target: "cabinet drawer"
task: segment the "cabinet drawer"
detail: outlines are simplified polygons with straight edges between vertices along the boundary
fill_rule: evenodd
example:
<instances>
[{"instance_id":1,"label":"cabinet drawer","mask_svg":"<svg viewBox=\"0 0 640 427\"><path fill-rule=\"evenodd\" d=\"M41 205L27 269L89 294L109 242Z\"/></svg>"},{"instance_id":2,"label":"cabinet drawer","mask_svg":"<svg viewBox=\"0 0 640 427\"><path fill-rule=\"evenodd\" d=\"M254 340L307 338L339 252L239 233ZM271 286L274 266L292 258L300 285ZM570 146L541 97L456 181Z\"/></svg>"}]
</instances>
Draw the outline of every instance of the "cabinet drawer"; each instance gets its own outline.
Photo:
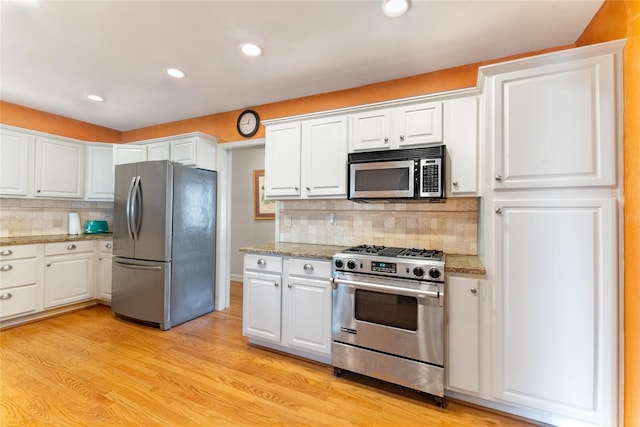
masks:
<instances>
[{"instance_id":1,"label":"cabinet drawer","mask_svg":"<svg viewBox=\"0 0 640 427\"><path fill-rule=\"evenodd\" d=\"M0 260L4 261L10 259L28 258L37 256L37 245L17 245L15 246L4 246L0 247Z\"/></svg>"},{"instance_id":2,"label":"cabinet drawer","mask_svg":"<svg viewBox=\"0 0 640 427\"><path fill-rule=\"evenodd\" d=\"M331 262L317 259L303 259L293 258L289 260L289 274L296 275L317 277L329 279L331 276Z\"/></svg>"},{"instance_id":3,"label":"cabinet drawer","mask_svg":"<svg viewBox=\"0 0 640 427\"><path fill-rule=\"evenodd\" d=\"M0 292L0 318L6 318L11 316L22 315L37 311L37 293L36 284L22 287L12 288Z\"/></svg>"},{"instance_id":4,"label":"cabinet drawer","mask_svg":"<svg viewBox=\"0 0 640 427\"><path fill-rule=\"evenodd\" d=\"M82 252L92 252L94 249L94 241L71 241L73 242L68 242L50 243L45 245L45 256L52 255L61 255Z\"/></svg>"},{"instance_id":5,"label":"cabinet drawer","mask_svg":"<svg viewBox=\"0 0 640 427\"><path fill-rule=\"evenodd\" d=\"M244 258L244 269L263 271L278 273L282 272L282 258L277 256L270 256L259 254L246 254Z\"/></svg>"},{"instance_id":6,"label":"cabinet drawer","mask_svg":"<svg viewBox=\"0 0 640 427\"><path fill-rule=\"evenodd\" d=\"M108 240L110 241L100 241L99 244L99 248L100 252L107 253L112 253L113 245L112 241Z\"/></svg>"},{"instance_id":7,"label":"cabinet drawer","mask_svg":"<svg viewBox=\"0 0 640 427\"><path fill-rule=\"evenodd\" d=\"M4 260L0 261L0 289L5 289L10 287L37 283L36 282L37 260L36 258L26 258L28 259L10 260Z\"/></svg>"}]
</instances>

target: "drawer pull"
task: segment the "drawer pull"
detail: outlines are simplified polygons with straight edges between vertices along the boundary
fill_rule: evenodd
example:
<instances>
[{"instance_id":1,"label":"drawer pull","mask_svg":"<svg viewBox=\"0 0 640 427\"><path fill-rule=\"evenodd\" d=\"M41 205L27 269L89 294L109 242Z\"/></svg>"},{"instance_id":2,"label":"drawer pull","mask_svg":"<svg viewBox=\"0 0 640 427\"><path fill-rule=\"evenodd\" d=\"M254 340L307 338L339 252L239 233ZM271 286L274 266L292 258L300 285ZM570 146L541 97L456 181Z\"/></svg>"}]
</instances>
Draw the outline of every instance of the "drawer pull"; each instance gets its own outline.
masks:
<instances>
[{"instance_id":1,"label":"drawer pull","mask_svg":"<svg viewBox=\"0 0 640 427\"><path fill-rule=\"evenodd\" d=\"M9 249L5 249L7 250L2 250L2 252L0 252L0 255L5 256L11 255L14 253Z\"/></svg>"},{"instance_id":2,"label":"drawer pull","mask_svg":"<svg viewBox=\"0 0 640 427\"><path fill-rule=\"evenodd\" d=\"M8 300L13 297L11 293L5 293L0 295L0 300Z\"/></svg>"},{"instance_id":3,"label":"drawer pull","mask_svg":"<svg viewBox=\"0 0 640 427\"><path fill-rule=\"evenodd\" d=\"M470 291L472 294L476 294L478 292L476 288L471 288Z\"/></svg>"},{"instance_id":4,"label":"drawer pull","mask_svg":"<svg viewBox=\"0 0 640 427\"><path fill-rule=\"evenodd\" d=\"M46 266L46 267L50 267L51 265L51 263L47 263Z\"/></svg>"},{"instance_id":5,"label":"drawer pull","mask_svg":"<svg viewBox=\"0 0 640 427\"><path fill-rule=\"evenodd\" d=\"M75 250L77 248L75 244L71 244L67 246L67 250Z\"/></svg>"},{"instance_id":6,"label":"drawer pull","mask_svg":"<svg viewBox=\"0 0 640 427\"><path fill-rule=\"evenodd\" d=\"M0 267L0 271L4 272L9 271L10 271L14 268L13 267L12 265L2 265L4 266Z\"/></svg>"},{"instance_id":7,"label":"drawer pull","mask_svg":"<svg viewBox=\"0 0 640 427\"><path fill-rule=\"evenodd\" d=\"M313 271L313 265L312 265L308 263L304 265L303 268L304 271L309 272Z\"/></svg>"},{"instance_id":8,"label":"drawer pull","mask_svg":"<svg viewBox=\"0 0 640 427\"><path fill-rule=\"evenodd\" d=\"M112 248L112 244L110 243L108 243L104 246L108 249Z\"/></svg>"},{"instance_id":9,"label":"drawer pull","mask_svg":"<svg viewBox=\"0 0 640 427\"><path fill-rule=\"evenodd\" d=\"M263 259L259 259L257 262L257 264L258 266L262 267L266 266L267 262Z\"/></svg>"}]
</instances>

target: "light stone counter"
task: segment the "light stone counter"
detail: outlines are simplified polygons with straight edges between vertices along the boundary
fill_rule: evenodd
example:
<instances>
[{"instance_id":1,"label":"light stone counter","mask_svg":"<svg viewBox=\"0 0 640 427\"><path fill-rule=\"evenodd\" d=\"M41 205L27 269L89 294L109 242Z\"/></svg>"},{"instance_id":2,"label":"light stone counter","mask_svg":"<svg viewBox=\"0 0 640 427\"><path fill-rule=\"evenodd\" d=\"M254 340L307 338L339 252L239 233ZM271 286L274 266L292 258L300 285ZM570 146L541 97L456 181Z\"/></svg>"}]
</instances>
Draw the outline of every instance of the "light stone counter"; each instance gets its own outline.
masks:
<instances>
[{"instance_id":1,"label":"light stone counter","mask_svg":"<svg viewBox=\"0 0 640 427\"><path fill-rule=\"evenodd\" d=\"M304 258L332 259L333 255L349 247L343 246L322 245L310 244L276 242L278 243L261 244L239 248L240 252L299 257ZM450 273L457 273L477 275L485 275L487 271L477 255L464 255L446 254L445 272Z\"/></svg>"},{"instance_id":2,"label":"light stone counter","mask_svg":"<svg viewBox=\"0 0 640 427\"><path fill-rule=\"evenodd\" d=\"M0 238L0 246L25 245L31 244L48 243L88 240L95 240L112 239L113 235L112 233L97 233L95 234L63 235L65 234L55 235L20 236L8 237L4 237Z\"/></svg>"}]
</instances>

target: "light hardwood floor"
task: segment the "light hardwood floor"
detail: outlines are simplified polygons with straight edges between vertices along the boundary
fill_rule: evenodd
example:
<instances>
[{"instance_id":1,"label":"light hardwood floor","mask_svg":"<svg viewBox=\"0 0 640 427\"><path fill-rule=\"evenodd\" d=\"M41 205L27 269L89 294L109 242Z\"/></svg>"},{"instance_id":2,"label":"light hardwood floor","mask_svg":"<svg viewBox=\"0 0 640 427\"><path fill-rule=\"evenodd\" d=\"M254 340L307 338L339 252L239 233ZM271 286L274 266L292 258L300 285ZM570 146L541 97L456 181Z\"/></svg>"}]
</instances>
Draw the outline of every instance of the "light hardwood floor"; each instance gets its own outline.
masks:
<instances>
[{"instance_id":1,"label":"light hardwood floor","mask_svg":"<svg viewBox=\"0 0 640 427\"><path fill-rule=\"evenodd\" d=\"M164 332L152 327L114 318L108 307L99 306L53 318L0 331L0 426L54 425L61 426L87 425L142 426L258 426L263 425L304 426L527 426L531 424L449 401L445 410L441 409L426 395L352 374L335 379L332 367L298 359L249 345L241 333L241 285L233 283L231 309L209 314Z\"/></svg>"}]
</instances>

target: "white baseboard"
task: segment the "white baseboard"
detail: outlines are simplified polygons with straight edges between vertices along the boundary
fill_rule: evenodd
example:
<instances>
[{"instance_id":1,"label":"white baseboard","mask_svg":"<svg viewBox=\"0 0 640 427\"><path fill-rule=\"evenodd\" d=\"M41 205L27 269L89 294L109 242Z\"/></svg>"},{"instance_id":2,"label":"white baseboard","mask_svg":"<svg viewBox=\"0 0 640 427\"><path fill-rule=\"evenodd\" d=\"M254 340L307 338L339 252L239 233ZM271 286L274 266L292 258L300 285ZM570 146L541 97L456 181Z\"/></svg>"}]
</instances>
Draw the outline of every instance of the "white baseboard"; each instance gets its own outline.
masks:
<instances>
[{"instance_id":1,"label":"white baseboard","mask_svg":"<svg viewBox=\"0 0 640 427\"><path fill-rule=\"evenodd\" d=\"M230 280L232 281L241 282L242 284L243 280L243 276L242 275L232 274L230 276Z\"/></svg>"}]
</instances>

